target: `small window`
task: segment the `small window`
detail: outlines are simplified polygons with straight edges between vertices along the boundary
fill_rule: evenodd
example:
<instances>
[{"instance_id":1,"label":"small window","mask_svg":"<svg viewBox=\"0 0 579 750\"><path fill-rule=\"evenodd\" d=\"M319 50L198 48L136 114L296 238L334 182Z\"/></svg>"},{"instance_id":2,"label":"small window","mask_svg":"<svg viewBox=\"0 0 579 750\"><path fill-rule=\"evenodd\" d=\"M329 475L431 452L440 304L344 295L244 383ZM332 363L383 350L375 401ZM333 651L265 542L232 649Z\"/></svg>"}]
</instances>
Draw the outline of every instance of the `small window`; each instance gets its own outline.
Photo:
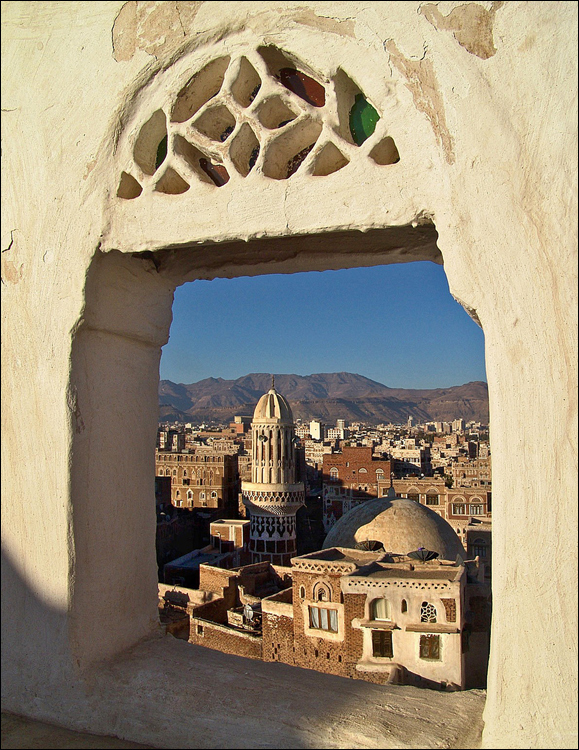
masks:
<instances>
[{"instance_id":1,"label":"small window","mask_svg":"<svg viewBox=\"0 0 579 750\"><path fill-rule=\"evenodd\" d=\"M407 602L404 598L401 603L401 611L402 613L406 613L408 608L407 606Z\"/></svg>"},{"instance_id":2,"label":"small window","mask_svg":"<svg viewBox=\"0 0 579 750\"><path fill-rule=\"evenodd\" d=\"M332 600L331 591L330 587L325 583L319 582L314 585L313 592L313 599L317 601L328 601L328 602Z\"/></svg>"},{"instance_id":3,"label":"small window","mask_svg":"<svg viewBox=\"0 0 579 750\"><path fill-rule=\"evenodd\" d=\"M334 468L330 469L330 480L333 481L337 481L338 479L338 470L337 468Z\"/></svg>"},{"instance_id":4,"label":"small window","mask_svg":"<svg viewBox=\"0 0 579 750\"><path fill-rule=\"evenodd\" d=\"M427 602L422 602L421 609L421 622L432 623L437 623L437 611L435 607L431 603Z\"/></svg>"},{"instance_id":5,"label":"small window","mask_svg":"<svg viewBox=\"0 0 579 750\"><path fill-rule=\"evenodd\" d=\"M412 501L419 502L419 494L415 493L408 493L407 495L407 499L414 500Z\"/></svg>"},{"instance_id":6,"label":"small window","mask_svg":"<svg viewBox=\"0 0 579 750\"><path fill-rule=\"evenodd\" d=\"M469 506L469 515L482 515L483 513L483 506L478 504L472 504L470 505Z\"/></svg>"},{"instance_id":7,"label":"small window","mask_svg":"<svg viewBox=\"0 0 579 750\"><path fill-rule=\"evenodd\" d=\"M372 630L372 641L373 657L391 658L393 657L392 632L388 630Z\"/></svg>"},{"instance_id":8,"label":"small window","mask_svg":"<svg viewBox=\"0 0 579 750\"><path fill-rule=\"evenodd\" d=\"M371 604L371 620L381 620L386 621L390 620L390 609L388 600L383 598L375 599Z\"/></svg>"},{"instance_id":9,"label":"small window","mask_svg":"<svg viewBox=\"0 0 579 750\"><path fill-rule=\"evenodd\" d=\"M368 474L367 469L363 468L360 468L359 470L359 474Z\"/></svg>"},{"instance_id":10,"label":"small window","mask_svg":"<svg viewBox=\"0 0 579 750\"><path fill-rule=\"evenodd\" d=\"M465 504L457 503L453 503L452 506L452 511L453 515L466 515L466 506Z\"/></svg>"},{"instance_id":11,"label":"small window","mask_svg":"<svg viewBox=\"0 0 579 750\"><path fill-rule=\"evenodd\" d=\"M439 495L434 493L427 493L426 498L426 505L439 505L440 503L439 499Z\"/></svg>"},{"instance_id":12,"label":"small window","mask_svg":"<svg viewBox=\"0 0 579 750\"><path fill-rule=\"evenodd\" d=\"M440 660L440 635L435 634L420 635L420 658L430 660Z\"/></svg>"},{"instance_id":13,"label":"small window","mask_svg":"<svg viewBox=\"0 0 579 750\"><path fill-rule=\"evenodd\" d=\"M300 586L299 591L299 595L301 599L304 599L305 597L305 588L304 586Z\"/></svg>"}]
</instances>

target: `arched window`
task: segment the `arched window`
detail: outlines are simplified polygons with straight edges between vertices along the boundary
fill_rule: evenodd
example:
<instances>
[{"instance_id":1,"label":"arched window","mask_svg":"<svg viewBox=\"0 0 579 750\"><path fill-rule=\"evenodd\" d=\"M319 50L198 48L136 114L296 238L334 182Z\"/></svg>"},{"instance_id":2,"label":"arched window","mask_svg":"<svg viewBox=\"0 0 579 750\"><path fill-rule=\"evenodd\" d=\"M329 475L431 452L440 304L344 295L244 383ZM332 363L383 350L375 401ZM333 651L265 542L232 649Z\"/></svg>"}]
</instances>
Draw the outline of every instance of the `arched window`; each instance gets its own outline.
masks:
<instances>
[{"instance_id":1,"label":"arched window","mask_svg":"<svg viewBox=\"0 0 579 750\"><path fill-rule=\"evenodd\" d=\"M371 620L390 620L390 608L388 600L384 598L372 600L371 607Z\"/></svg>"},{"instance_id":2,"label":"arched window","mask_svg":"<svg viewBox=\"0 0 579 750\"><path fill-rule=\"evenodd\" d=\"M192 500L193 498L193 493L190 489L187 493L187 500Z\"/></svg>"},{"instance_id":3,"label":"arched window","mask_svg":"<svg viewBox=\"0 0 579 750\"><path fill-rule=\"evenodd\" d=\"M360 468L359 470L359 474L368 474L367 469L363 468Z\"/></svg>"},{"instance_id":4,"label":"arched window","mask_svg":"<svg viewBox=\"0 0 579 750\"><path fill-rule=\"evenodd\" d=\"M421 609L421 622L433 623L437 623L437 611L433 604L426 602L422 602Z\"/></svg>"},{"instance_id":5,"label":"arched window","mask_svg":"<svg viewBox=\"0 0 579 750\"><path fill-rule=\"evenodd\" d=\"M333 481L337 481L338 479L338 469L336 468L331 468L330 471L330 480Z\"/></svg>"},{"instance_id":6,"label":"arched window","mask_svg":"<svg viewBox=\"0 0 579 750\"><path fill-rule=\"evenodd\" d=\"M300 586L299 591L299 595L301 599L304 599L305 597L305 588L304 586Z\"/></svg>"},{"instance_id":7,"label":"arched window","mask_svg":"<svg viewBox=\"0 0 579 750\"><path fill-rule=\"evenodd\" d=\"M402 613L406 613L408 609L407 602L404 598L401 603L401 611Z\"/></svg>"},{"instance_id":8,"label":"arched window","mask_svg":"<svg viewBox=\"0 0 579 750\"><path fill-rule=\"evenodd\" d=\"M319 601L328 601L328 602L332 600L330 587L325 583L319 582L314 585L313 592L313 596L314 600Z\"/></svg>"},{"instance_id":9,"label":"arched window","mask_svg":"<svg viewBox=\"0 0 579 750\"><path fill-rule=\"evenodd\" d=\"M211 497L213 498L217 498L217 493L216 491L212 491L211 493Z\"/></svg>"},{"instance_id":10,"label":"arched window","mask_svg":"<svg viewBox=\"0 0 579 750\"><path fill-rule=\"evenodd\" d=\"M183 472L183 477L187 477L187 471L186 468Z\"/></svg>"}]
</instances>

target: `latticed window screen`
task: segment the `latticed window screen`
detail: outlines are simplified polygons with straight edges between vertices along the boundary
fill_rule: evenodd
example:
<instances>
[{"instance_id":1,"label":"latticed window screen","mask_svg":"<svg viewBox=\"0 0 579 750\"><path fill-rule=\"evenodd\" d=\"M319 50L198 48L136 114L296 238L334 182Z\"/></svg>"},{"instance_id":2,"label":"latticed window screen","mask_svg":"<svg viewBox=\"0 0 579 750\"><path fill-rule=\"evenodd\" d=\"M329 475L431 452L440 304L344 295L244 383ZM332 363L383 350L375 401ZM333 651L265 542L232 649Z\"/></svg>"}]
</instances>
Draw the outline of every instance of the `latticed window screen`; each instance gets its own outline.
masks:
<instances>
[{"instance_id":1,"label":"latticed window screen","mask_svg":"<svg viewBox=\"0 0 579 750\"><path fill-rule=\"evenodd\" d=\"M435 634L420 635L420 658L425 659L440 660L440 636Z\"/></svg>"},{"instance_id":2,"label":"latticed window screen","mask_svg":"<svg viewBox=\"0 0 579 750\"><path fill-rule=\"evenodd\" d=\"M309 612L310 628L324 630L338 633L338 615L337 610L309 606Z\"/></svg>"},{"instance_id":3,"label":"latticed window screen","mask_svg":"<svg viewBox=\"0 0 579 750\"><path fill-rule=\"evenodd\" d=\"M435 607L431 603L427 602L423 602L421 606L421 622L437 623L437 611Z\"/></svg>"},{"instance_id":4,"label":"latticed window screen","mask_svg":"<svg viewBox=\"0 0 579 750\"><path fill-rule=\"evenodd\" d=\"M390 609L388 600L383 598L373 600L371 608L372 615L372 619L377 620L390 620Z\"/></svg>"},{"instance_id":5,"label":"latticed window screen","mask_svg":"<svg viewBox=\"0 0 579 750\"><path fill-rule=\"evenodd\" d=\"M392 632L388 630L372 630L372 637L373 657L386 657L393 658Z\"/></svg>"}]
</instances>

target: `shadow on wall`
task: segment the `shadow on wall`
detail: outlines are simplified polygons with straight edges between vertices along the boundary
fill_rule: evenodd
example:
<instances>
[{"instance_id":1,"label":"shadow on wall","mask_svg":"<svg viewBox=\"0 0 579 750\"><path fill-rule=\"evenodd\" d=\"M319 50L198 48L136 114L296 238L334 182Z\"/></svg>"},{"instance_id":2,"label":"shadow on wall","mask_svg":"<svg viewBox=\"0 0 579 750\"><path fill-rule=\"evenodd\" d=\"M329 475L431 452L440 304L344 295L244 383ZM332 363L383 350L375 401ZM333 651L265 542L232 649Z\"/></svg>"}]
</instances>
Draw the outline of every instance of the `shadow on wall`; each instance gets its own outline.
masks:
<instances>
[{"instance_id":1,"label":"shadow on wall","mask_svg":"<svg viewBox=\"0 0 579 750\"><path fill-rule=\"evenodd\" d=\"M411 738L413 747L479 748L485 692L442 693L403 686L379 686L276 663L259 662L194 646L171 636L149 638L131 649L87 672L72 669L66 641L68 630L66 613L46 604L27 584L8 554L2 553L3 585L13 593L17 606L3 609L2 629L14 647L2 653L3 709L79 731L118 737L163 748L345 747L354 748L400 748ZM33 663L46 665L46 670L31 674L21 671L28 659L22 659L16 643L23 653L35 649L39 654Z\"/></svg>"}]
</instances>

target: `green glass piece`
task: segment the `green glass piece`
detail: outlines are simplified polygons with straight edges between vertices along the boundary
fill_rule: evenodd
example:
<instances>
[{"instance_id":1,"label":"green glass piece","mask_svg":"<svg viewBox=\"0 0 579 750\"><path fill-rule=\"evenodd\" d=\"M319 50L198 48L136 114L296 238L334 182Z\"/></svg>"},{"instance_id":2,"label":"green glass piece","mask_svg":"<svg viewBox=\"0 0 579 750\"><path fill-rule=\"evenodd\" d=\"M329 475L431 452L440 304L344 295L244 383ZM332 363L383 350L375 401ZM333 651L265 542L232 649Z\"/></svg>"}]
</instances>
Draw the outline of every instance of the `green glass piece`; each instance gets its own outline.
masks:
<instances>
[{"instance_id":1,"label":"green glass piece","mask_svg":"<svg viewBox=\"0 0 579 750\"><path fill-rule=\"evenodd\" d=\"M161 140L158 145L155 163L155 171L163 163L167 155L168 141L168 137L166 134Z\"/></svg>"},{"instance_id":2,"label":"green glass piece","mask_svg":"<svg viewBox=\"0 0 579 750\"><path fill-rule=\"evenodd\" d=\"M377 111L366 99L363 94L356 94L355 101L350 111L349 119L350 131L353 139L356 145L361 145L366 139L372 135L380 118Z\"/></svg>"}]
</instances>

